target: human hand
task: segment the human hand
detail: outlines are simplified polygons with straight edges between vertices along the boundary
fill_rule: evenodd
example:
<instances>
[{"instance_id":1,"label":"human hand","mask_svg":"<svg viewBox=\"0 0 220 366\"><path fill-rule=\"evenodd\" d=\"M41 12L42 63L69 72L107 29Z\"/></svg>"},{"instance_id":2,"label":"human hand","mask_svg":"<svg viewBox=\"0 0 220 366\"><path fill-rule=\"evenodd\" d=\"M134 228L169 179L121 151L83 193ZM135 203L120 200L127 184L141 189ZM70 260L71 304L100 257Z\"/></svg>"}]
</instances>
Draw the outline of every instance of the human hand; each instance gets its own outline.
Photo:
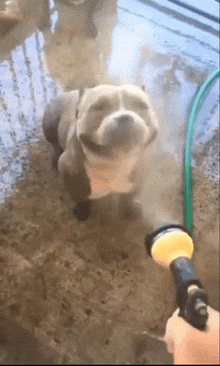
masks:
<instances>
[{"instance_id":1,"label":"human hand","mask_svg":"<svg viewBox=\"0 0 220 366\"><path fill-rule=\"evenodd\" d=\"M195 328L185 321L182 317L178 316L179 312L178 308L168 320L166 327L166 331L164 340L167 344L168 352L173 353L175 364L219 364L219 332L220 324L219 326L220 314L210 307L208 307L208 314L209 314L205 331L201 331Z\"/></svg>"}]
</instances>

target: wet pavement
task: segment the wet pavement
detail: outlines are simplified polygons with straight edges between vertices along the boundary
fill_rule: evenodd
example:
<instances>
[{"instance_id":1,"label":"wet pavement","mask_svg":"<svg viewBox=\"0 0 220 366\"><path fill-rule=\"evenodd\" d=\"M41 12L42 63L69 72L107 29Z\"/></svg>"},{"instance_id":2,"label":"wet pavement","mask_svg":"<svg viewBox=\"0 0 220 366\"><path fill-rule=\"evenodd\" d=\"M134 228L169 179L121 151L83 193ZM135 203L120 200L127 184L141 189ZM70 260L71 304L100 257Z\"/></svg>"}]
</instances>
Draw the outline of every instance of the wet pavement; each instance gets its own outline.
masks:
<instances>
[{"instance_id":1,"label":"wet pavement","mask_svg":"<svg viewBox=\"0 0 220 366\"><path fill-rule=\"evenodd\" d=\"M152 100L160 125L160 140L164 150L171 154L181 166L183 159L186 125L190 104L201 83L219 67L219 50L218 23L180 7L170 1L119 0L117 4L113 1L94 13L91 27L99 30L88 39L77 39L72 19L77 16L64 1L58 1L60 26L55 28L58 17L54 3L50 1L51 29L41 0L36 7L31 0L23 21L0 36L0 199L1 205L0 247L3 270L0 274L2 293L1 327L6 327L5 323L16 322L26 329L24 339L28 339L26 330L33 335L33 349L40 347L41 362L78 363L171 363L162 340L149 337L148 332L162 336L167 318L175 307L171 293L173 288L170 276L144 256L143 239L146 229L141 226L137 235L137 223L120 222L122 232L116 233L117 223L113 217L95 217L84 224L78 224L69 212L68 200L50 167L50 149L44 140L41 128L42 116L46 102L63 89L67 90L106 82L143 84ZM218 136L219 114L219 83L215 82L202 106L196 126L193 158L194 174L195 242L196 249L195 264L205 283L213 306L218 309L219 270L218 255ZM15 363L19 352L5 346L0 340L2 363ZM218 15L218 3L213 0L207 10L205 1L201 3L201 9L214 16ZM25 8L27 1L20 0L20 4ZM6 338L14 337L13 331ZM195 0L192 5L199 7ZM168 288L164 289L163 280ZM28 282L34 284L28 288Z\"/></svg>"}]
</instances>

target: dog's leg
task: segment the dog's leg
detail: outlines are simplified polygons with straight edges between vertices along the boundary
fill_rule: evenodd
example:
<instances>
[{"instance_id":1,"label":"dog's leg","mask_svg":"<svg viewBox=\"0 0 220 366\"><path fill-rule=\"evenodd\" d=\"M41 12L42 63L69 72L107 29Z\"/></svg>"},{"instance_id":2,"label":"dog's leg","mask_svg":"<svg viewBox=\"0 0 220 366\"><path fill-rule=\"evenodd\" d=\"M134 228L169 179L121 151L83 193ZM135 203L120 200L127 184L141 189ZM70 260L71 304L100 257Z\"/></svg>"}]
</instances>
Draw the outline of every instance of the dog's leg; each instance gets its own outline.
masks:
<instances>
[{"instance_id":1,"label":"dog's leg","mask_svg":"<svg viewBox=\"0 0 220 366\"><path fill-rule=\"evenodd\" d=\"M49 102L46 107L43 118L43 131L46 138L53 146L52 166L56 171L58 168L58 162L59 158L63 151L63 150L60 146L58 140L58 128L60 120L61 113L63 109L62 97L58 97Z\"/></svg>"},{"instance_id":2,"label":"dog's leg","mask_svg":"<svg viewBox=\"0 0 220 366\"><path fill-rule=\"evenodd\" d=\"M79 221L84 221L88 219L90 215L91 211L91 200L88 199L88 200L82 202L78 202L74 204L73 209L73 213Z\"/></svg>"},{"instance_id":3,"label":"dog's leg","mask_svg":"<svg viewBox=\"0 0 220 366\"><path fill-rule=\"evenodd\" d=\"M89 181L88 177L87 177L82 159L76 151L75 154L71 150L71 155L65 151L61 156L58 162L58 169L61 176L64 182L65 187L74 203L73 212L79 221L85 221L89 216L91 212L91 202L89 197L91 193Z\"/></svg>"},{"instance_id":4,"label":"dog's leg","mask_svg":"<svg viewBox=\"0 0 220 366\"><path fill-rule=\"evenodd\" d=\"M63 99L62 97L58 97L51 100L46 106L43 118L43 131L45 136L47 140L55 146L59 145L58 138L58 128L60 120L61 114L64 108L63 103Z\"/></svg>"}]
</instances>

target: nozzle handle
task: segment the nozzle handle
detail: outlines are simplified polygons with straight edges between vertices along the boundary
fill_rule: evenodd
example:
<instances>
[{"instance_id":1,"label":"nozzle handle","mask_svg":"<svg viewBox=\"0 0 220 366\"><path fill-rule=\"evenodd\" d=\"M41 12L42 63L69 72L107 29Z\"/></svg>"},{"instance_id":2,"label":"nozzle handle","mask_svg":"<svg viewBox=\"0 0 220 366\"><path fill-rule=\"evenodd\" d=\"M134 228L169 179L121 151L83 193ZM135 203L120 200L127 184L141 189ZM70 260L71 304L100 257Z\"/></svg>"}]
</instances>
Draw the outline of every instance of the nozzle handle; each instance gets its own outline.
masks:
<instances>
[{"instance_id":1,"label":"nozzle handle","mask_svg":"<svg viewBox=\"0 0 220 366\"><path fill-rule=\"evenodd\" d=\"M208 317L208 313L207 309L208 303L208 298L205 289L204 289L199 277L193 268L192 263L188 258L184 257L180 257L171 262L170 268L175 280L176 290L176 300L177 304L180 309L179 316L183 317L187 322L196 328L200 330L205 330Z\"/></svg>"},{"instance_id":2,"label":"nozzle handle","mask_svg":"<svg viewBox=\"0 0 220 366\"><path fill-rule=\"evenodd\" d=\"M203 331L206 329L206 325L208 317L208 309L207 311L208 300L207 295L204 289L200 289L198 288L193 294L189 294L185 305L184 308L180 309L179 316L183 317L188 323L199 330Z\"/></svg>"},{"instance_id":3,"label":"nozzle handle","mask_svg":"<svg viewBox=\"0 0 220 366\"><path fill-rule=\"evenodd\" d=\"M158 263L163 265L171 270L175 280L176 292L176 299L177 305L180 309L179 316L181 316L191 325L200 330L205 330L208 314L207 310L208 298L199 277L194 269L191 261L187 255L192 254L193 244L188 231L180 225L171 224L160 228L145 238L145 244L148 255L152 256ZM170 252L175 259L170 262L168 261ZM174 237L174 232L179 232L180 234ZM182 246L185 246L185 251L180 250Z\"/></svg>"}]
</instances>

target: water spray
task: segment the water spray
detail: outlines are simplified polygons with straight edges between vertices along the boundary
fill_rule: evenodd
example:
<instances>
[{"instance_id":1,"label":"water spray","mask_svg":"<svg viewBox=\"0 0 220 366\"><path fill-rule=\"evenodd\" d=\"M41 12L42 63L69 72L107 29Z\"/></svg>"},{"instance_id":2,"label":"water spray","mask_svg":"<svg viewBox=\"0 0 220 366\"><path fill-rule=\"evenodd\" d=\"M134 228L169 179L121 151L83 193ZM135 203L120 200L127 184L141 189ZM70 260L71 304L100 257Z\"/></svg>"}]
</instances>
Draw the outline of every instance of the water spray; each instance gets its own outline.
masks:
<instances>
[{"instance_id":1,"label":"water spray","mask_svg":"<svg viewBox=\"0 0 220 366\"><path fill-rule=\"evenodd\" d=\"M185 179L184 202L185 229L182 225L171 224L157 228L153 233L146 237L145 244L147 252L158 264L170 269L174 277L176 288L176 302L179 309L179 316L183 317L189 324L200 330L205 330L208 317L208 313L207 309L208 303L208 298L205 290L198 275L194 269L191 259L193 254L194 246L192 238L193 232L193 218L192 195L192 177L191 156L195 122L201 105L209 88L220 76L220 69L209 77L200 88L193 102L188 122L188 127L185 151Z\"/></svg>"}]
</instances>

